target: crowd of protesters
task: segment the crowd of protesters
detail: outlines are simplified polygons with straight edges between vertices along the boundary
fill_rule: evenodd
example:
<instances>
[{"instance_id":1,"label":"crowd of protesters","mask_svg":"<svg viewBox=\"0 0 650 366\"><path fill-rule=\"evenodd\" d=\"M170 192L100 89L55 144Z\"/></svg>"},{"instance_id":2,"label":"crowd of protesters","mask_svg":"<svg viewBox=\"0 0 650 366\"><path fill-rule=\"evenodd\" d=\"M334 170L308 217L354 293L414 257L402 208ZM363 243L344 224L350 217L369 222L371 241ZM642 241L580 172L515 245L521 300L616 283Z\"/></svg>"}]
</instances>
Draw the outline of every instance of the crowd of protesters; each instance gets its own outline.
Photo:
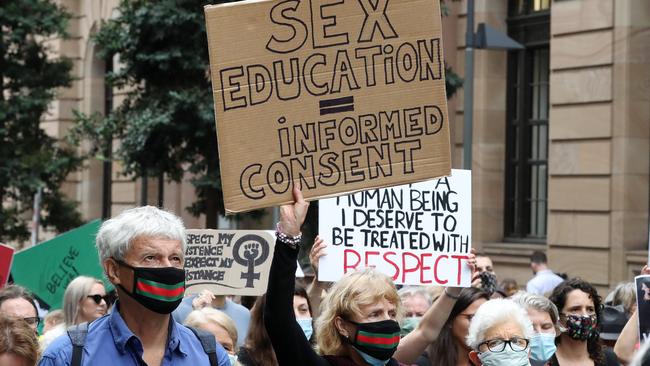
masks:
<instances>
[{"instance_id":1,"label":"crowd of protesters","mask_svg":"<svg viewBox=\"0 0 650 366\"><path fill-rule=\"evenodd\" d=\"M490 256L471 253L466 264L473 273L471 288L397 287L389 277L372 268L351 272L333 284L318 282L318 259L327 254L327 244L317 237L310 253L310 261L316 273L313 283L304 288L295 277L302 227L309 206L298 189L294 189L294 204L281 206L276 245L266 294L257 298L249 311L237 297L218 296L206 291L196 295L184 296L184 272L185 230L179 218L168 212L149 206L127 210L103 224L95 240L106 279L115 289L111 294L100 279L81 276L69 283L65 291L62 310L51 310L41 322L35 300L27 290L17 285L9 285L0 290L0 365L210 365L273 366L279 365L348 366L408 365L429 366L502 365L511 366L571 366L650 365L649 343L639 341L638 313L647 309L636 309L636 288L633 283L621 283L603 299L594 286L585 280L554 273L542 252L532 253L530 265L534 275L522 291L513 279L499 280ZM647 265L640 273L650 274Z\"/></svg>"}]
</instances>

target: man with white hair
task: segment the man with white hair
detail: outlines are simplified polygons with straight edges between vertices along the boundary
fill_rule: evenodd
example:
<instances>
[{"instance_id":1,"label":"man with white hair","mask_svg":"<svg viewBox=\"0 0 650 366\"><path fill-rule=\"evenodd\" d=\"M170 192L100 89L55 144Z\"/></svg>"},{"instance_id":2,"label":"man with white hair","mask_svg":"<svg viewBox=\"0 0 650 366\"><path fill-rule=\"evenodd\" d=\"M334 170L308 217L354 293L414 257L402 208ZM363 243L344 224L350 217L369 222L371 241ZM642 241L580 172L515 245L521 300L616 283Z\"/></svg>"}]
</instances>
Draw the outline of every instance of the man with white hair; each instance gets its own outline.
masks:
<instances>
[{"instance_id":1,"label":"man with white hair","mask_svg":"<svg viewBox=\"0 0 650 366\"><path fill-rule=\"evenodd\" d=\"M475 365L494 366L529 366L530 339L534 336L533 326L524 309L510 300L504 299L494 299L488 301L479 307L471 321L468 332L467 344L472 350L469 355L470 358Z\"/></svg>"},{"instance_id":2,"label":"man with white hair","mask_svg":"<svg viewBox=\"0 0 650 366\"><path fill-rule=\"evenodd\" d=\"M185 245L185 229L180 219L173 214L151 206L128 209L116 217L103 223L97 235L96 244L106 277L117 289L119 300L115 305L113 312L88 324L83 344L79 348L78 333L57 338L45 351L39 365L184 365L188 366L209 365L230 365L227 353L213 338L198 338L193 331L174 321L170 315L183 298L185 283L184 261ZM74 346L71 338L75 338Z\"/></svg>"}]
</instances>

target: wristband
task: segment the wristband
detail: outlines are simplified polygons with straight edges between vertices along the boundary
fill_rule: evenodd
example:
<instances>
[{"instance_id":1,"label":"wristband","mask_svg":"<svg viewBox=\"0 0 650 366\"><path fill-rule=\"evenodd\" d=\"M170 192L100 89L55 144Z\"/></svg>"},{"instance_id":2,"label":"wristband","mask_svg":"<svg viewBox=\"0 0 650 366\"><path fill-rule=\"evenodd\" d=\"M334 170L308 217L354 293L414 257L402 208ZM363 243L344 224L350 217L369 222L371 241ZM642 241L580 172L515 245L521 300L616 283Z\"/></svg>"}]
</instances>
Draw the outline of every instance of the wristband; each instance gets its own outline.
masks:
<instances>
[{"instance_id":1,"label":"wristband","mask_svg":"<svg viewBox=\"0 0 650 366\"><path fill-rule=\"evenodd\" d=\"M280 226L279 222L276 226L276 237L280 242L285 244L289 246L293 249L296 249L297 247L301 242L302 236L302 232L297 235L292 237L284 233L280 230Z\"/></svg>"},{"instance_id":2,"label":"wristband","mask_svg":"<svg viewBox=\"0 0 650 366\"><path fill-rule=\"evenodd\" d=\"M446 286L444 290L445 295L452 299L457 300L460 298L460 295L454 295L448 292L448 288Z\"/></svg>"}]
</instances>

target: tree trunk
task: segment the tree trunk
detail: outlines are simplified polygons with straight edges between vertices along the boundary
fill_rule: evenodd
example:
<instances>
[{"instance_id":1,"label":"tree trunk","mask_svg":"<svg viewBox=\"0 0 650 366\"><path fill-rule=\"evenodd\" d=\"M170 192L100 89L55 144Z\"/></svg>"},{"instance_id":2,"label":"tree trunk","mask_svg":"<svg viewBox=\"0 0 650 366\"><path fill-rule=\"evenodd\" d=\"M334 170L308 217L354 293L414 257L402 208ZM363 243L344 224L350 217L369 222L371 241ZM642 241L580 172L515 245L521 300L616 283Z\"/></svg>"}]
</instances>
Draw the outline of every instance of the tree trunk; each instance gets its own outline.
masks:
<instances>
[{"instance_id":1,"label":"tree trunk","mask_svg":"<svg viewBox=\"0 0 650 366\"><path fill-rule=\"evenodd\" d=\"M207 229L217 229L217 225L218 215L219 215L217 205L218 195L218 191L213 188L207 188L206 191L206 211L205 213L206 217L206 221L205 226Z\"/></svg>"},{"instance_id":2,"label":"tree trunk","mask_svg":"<svg viewBox=\"0 0 650 366\"><path fill-rule=\"evenodd\" d=\"M148 177L145 169L144 172L140 178L141 180L141 189L140 206L146 206L148 203Z\"/></svg>"},{"instance_id":3,"label":"tree trunk","mask_svg":"<svg viewBox=\"0 0 650 366\"><path fill-rule=\"evenodd\" d=\"M157 204L160 208L164 207L164 173L160 173L158 177L158 195Z\"/></svg>"}]
</instances>

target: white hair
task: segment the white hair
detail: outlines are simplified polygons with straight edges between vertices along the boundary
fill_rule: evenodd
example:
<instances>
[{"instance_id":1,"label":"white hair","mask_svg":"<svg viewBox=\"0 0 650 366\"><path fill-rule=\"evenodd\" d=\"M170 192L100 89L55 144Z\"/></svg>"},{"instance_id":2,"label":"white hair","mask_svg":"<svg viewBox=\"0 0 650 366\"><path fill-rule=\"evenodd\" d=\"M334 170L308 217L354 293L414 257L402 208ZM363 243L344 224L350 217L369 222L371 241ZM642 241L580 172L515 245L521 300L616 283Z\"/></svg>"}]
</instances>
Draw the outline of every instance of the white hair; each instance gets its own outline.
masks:
<instances>
[{"instance_id":1,"label":"white hair","mask_svg":"<svg viewBox=\"0 0 650 366\"><path fill-rule=\"evenodd\" d=\"M511 299L513 301L524 308L525 310L532 309L542 312L548 313L554 325L557 327L559 319L559 314L556 305L547 298L541 295L534 294L523 292L521 292L514 295Z\"/></svg>"},{"instance_id":2,"label":"white hair","mask_svg":"<svg viewBox=\"0 0 650 366\"><path fill-rule=\"evenodd\" d=\"M118 260L123 260L126 253L129 249L134 239L141 237L160 238L180 241L183 254L186 246L185 235L185 229L181 219L175 215L164 210L151 206L144 206L123 211L117 216L104 222L99 231L96 238L96 246L100 257L100 261L103 262L107 259L112 257Z\"/></svg>"},{"instance_id":3,"label":"white hair","mask_svg":"<svg viewBox=\"0 0 650 366\"><path fill-rule=\"evenodd\" d=\"M511 300L507 299L493 299L486 302L479 307L471 321L466 340L467 345L477 352L479 344L485 341L485 333L489 330L497 326L510 322L514 322L518 324L523 333L523 337L530 340L534 335L534 331L533 326L524 309Z\"/></svg>"},{"instance_id":4,"label":"white hair","mask_svg":"<svg viewBox=\"0 0 650 366\"><path fill-rule=\"evenodd\" d=\"M432 297L428 291L424 287L416 286L405 286L398 290L398 295L403 302L407 299L411 297L417 296L421 296L426 302L430 307L432 304Z\"/></svg>"}]
</instances>

